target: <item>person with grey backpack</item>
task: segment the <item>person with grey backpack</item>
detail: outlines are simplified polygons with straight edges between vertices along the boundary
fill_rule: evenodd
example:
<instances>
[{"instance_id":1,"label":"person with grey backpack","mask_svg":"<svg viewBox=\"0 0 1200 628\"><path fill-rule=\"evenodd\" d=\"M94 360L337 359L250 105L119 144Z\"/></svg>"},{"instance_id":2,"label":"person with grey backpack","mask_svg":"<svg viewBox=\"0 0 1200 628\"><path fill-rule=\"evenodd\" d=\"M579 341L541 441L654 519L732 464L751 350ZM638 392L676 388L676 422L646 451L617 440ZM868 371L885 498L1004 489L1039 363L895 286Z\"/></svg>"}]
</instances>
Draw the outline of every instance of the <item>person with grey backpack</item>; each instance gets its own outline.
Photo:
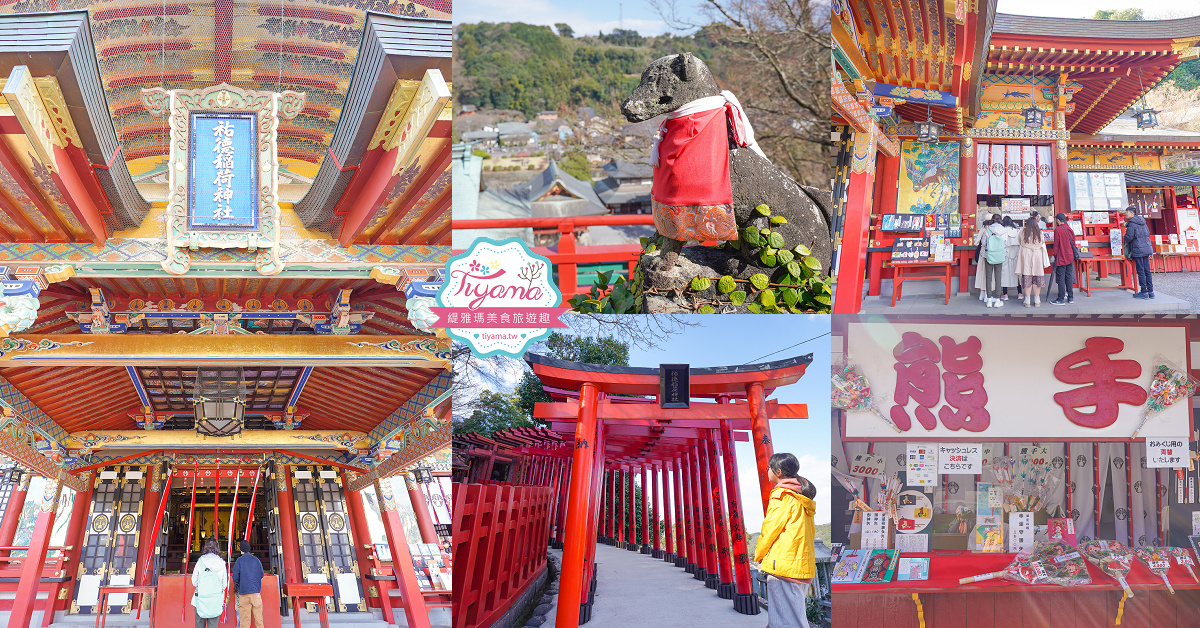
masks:
<instances>
[{"instance_id":1,"label":"person with grey backpack","mask_svg":"<svg viewBox=\"0 0 1200 628\"><path fill-rule=\"evenodd\" d=\"M991 224L986 227L982 233L982 248L981 261L985 264L984 269L985 284L987 295L985 302L985 307L1000 307L1004 304L1001 299L1002 273L1007 254L1007 242L1008 228L1004 226L997 215L993 215Z\"/></svg>"},{"instance_id":2,"label":"person with grey backpack","mask_svg":"<svg viewBox=\"0 0 1200 628\"><path fill-rule=\"evenodd\" d=\"M225 561L221 558L219 544L215 538L210 538L203 547L203 554L198 560L191 576L191 581L195 589L191 604L195 610L195 628L218 628L220 617L223 611L228 585L228 575Z\"/></svg>"}]
</instances>

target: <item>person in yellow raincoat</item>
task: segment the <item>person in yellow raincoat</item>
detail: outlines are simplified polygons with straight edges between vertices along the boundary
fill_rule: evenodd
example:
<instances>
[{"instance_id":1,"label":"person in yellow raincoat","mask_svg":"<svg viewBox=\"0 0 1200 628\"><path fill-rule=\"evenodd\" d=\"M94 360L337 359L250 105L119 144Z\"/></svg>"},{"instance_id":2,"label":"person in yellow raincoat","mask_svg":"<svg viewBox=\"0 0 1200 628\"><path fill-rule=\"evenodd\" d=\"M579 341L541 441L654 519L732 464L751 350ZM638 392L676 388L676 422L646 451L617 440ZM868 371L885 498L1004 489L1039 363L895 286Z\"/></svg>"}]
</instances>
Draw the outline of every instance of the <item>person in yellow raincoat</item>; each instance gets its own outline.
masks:
<instances>
[{"instance_id":1,"label":"person in yellow raincoat","mask_svg":"<svg viewBox=\"0 0 1200 628\"><path fill-rule=\"evenodd\" d=\"M770 457L768 463L768 477L775 485L771 493L761 532L756 546L755 557L761 571L767 573L768 611L768 628L808 628L806 593L815 575L814 523L816 487L798 474L799 464L795 456L787 453L777 453Z\"/></svg>"}]
</instances>

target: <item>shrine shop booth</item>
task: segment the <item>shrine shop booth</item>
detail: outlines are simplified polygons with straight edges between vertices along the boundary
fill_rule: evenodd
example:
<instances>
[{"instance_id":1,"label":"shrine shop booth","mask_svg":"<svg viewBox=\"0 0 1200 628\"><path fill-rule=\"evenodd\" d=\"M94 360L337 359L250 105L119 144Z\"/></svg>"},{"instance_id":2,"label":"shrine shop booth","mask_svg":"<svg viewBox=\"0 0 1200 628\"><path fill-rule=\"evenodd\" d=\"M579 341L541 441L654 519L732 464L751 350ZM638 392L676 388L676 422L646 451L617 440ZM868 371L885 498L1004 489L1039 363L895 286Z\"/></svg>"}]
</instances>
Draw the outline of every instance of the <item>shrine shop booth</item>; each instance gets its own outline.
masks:
<instances>
[{"instance_id":1,"label":"shrine shop booth","mask_svg":"<svg viewBox=\"0 0 1200 628\"><path fill-rule=\"evenodd\" d=\"M1055 214L1066 213L1084 255L1101 277L1121 271L1121 254L1110 246L1110 238L1120 233L1121 211L1131 202L1123 171L1159 174L1176 154L1196 147L1200 134L1165 127L1143 97L1183 60L1196 57L1200 18L1134 22L1053 18L996 14L996 0L954 4L953 14L941 3L919 0L892 24L882 3L833 3L832 135L836 152L833 187L836 291L834 313L859 313L862 297L888 294L897 275L910 276L923 270L945 280L947 295L975 290L976 240L985 220L997 213L1019 223L1032 214L1049 235ZM1171 225L1161 224L1156 231L1168 245ZM922 49L933 56L919 63L909 51Z\"/></svg>"},{"instance_id":2,"label":"shrine shop booth","mask_svg":"<svg viewBox=\"0 0 1200 628\"><path fill-rule=\"evenodd\" d=\"M1193 401L1192 349L1200 335L1199 320L1062 320L1036 317L997 323L985 317L844 317L834 320L832 538L839 561L833 572L833 626L918 626L1013 625L1062 626L1200 626L1200 581L1195 578L1200 521Z\"/></svg>"}]
</instances>

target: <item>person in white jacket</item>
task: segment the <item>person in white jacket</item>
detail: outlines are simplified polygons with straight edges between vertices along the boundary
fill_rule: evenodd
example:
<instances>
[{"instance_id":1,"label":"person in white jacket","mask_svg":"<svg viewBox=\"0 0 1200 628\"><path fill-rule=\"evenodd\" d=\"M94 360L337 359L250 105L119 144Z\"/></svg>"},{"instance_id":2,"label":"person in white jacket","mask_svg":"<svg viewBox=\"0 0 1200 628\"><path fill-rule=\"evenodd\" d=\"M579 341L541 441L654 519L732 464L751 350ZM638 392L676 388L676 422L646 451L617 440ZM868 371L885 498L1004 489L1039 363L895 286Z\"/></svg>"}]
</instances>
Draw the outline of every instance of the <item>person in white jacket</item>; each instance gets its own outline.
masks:
<instances>
[{"instance_id":1,"label":"person in white jacket","mask_svg":"<svg viewBox=\"0 0 1200 628\"><path fill-rule=\"evenodd\" d=\"M228 573L225 562L220 555L220 546L215 538L210 538L203 547L204 552L197 562L191 576L191 581L195 591L190 604L195 608L195 628L218 628L228 588Z\"/></svg>"},{"instance_id":2,"label":"person in white jacket","mask_svg":"<svg viewBox=\"0 0 1200 628\"><path fill-rule=\"evenodd\" d=\"M1002 300L1007 301L1009 288L1017 288L1017 299L1021 298L1021 288L1018 276L1015 271L1016 260L1020 247L1019 236L1020 230L1009 216L1004 216L1001 224L1006 228L1005 238L1006 250L1005 260L1001 272Z\"/></svg>"}]
</instances>

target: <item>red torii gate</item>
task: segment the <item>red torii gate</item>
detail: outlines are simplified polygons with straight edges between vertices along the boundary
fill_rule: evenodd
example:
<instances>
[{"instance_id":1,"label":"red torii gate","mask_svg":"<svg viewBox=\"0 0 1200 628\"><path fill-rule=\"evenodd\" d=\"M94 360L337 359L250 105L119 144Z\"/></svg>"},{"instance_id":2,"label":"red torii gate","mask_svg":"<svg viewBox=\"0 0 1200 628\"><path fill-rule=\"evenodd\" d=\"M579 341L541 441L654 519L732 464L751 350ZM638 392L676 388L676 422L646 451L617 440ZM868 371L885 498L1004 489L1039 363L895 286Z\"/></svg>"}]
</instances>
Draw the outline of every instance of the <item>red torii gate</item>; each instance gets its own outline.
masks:
<instances>
[{"instance_id":1,"label":"red torii gate","mask_svg":"<svg viewBox=\"0 0 1200 628\"><path fill-rule=\"evenodd\" d=\"M767 460L773 452L768 419L808 418L806 404L779 404L765 399L776 388L797 382L813 359L810 355L764 364L690 369L690 398L713 398L716 403L693 403L686 409L662 409L650 399L621 398L613 395L658 395L661 373L655 368L606 366L552 359L528 352L525 358L548 391L563 401L536 404L534 417L549 422L552 429L574 439L568 481L559 484L566 509L564 547L556 628L575 628L590 620L596 582L594 567L596 540L654 556L682 567L725 599L733 599L736 611L756 615L760 608L751 583L733 443L751 432L764 508L772 486L767 479ZM668 514L665 525L674 528L660 548L658 512L650 523L650 504L657 504L658 484L663 484L664 510L670 512L674 501L674 527ZM634 474L643 474L642 537L635 538ZM604 535L598 530L602 512L606 512ZM565 391L578 391L578 399L566 399ZM724 486L719 482L721 461L724 465Z\"/></svg>"}]
</instances>

